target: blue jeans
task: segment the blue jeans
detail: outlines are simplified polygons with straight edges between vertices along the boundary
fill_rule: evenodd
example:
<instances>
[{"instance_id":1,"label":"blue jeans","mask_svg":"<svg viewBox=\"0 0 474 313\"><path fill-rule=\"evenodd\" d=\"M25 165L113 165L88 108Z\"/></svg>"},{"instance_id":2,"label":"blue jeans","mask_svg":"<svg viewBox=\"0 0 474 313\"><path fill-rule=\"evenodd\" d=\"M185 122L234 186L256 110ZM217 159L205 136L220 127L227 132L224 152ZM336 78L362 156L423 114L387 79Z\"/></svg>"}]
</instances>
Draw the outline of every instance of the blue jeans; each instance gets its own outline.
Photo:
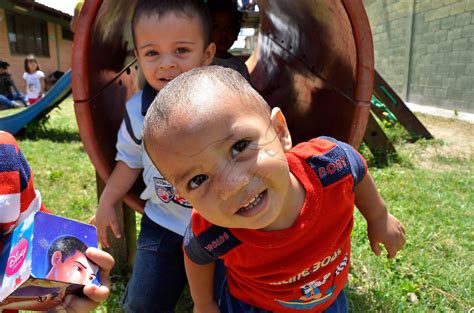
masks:
<instances>
[{"instance_id":1,"label":"blue jeans","mask_svg":"<svg viewBox=\"0 0 474 313\"><path fill-rule=\"evenodd\" d=\"M19 100L20 101L25 105L26 105L26 99L20 94L8 94L6 95L0 95L0 104L7 107L7 108L11 108L15 106L14 105L13 101Z\"/></svg>"},{"instance_id":2,"label":"blue jeans","mask_svg":"<svg viewBox=\"0 0 474 313\"><path fill-rule=\"evenodd\" d=\"M261 309L253 306L237 299L230 294L228 286L226 280L223 286L219 304L221 313L271 313L271 311ZM341 291L330 307L327 308L323 313L348 313L348 308L347 299L343 290ZM302 312L305 310L301 310Z\"/></svg>"},{"instance_id":3,"label":"blue jeans","mask_svg":"<svg viewBox=\"0 0 474 313\"><path fill-rule=\"evenodd\" d=\"M132 276L127 286L122 300L125 312L158 312L162 313L169 312L173 312L180 296L187 282L184 265L184 258L182 246L183 242L183 237L155 223L144 213L141 223L141 229L137 244L137 249ZM223 265L216 265L216 279L222 282L225 273L223 269ZM216 283L216 286L221 286L223 283Z\"/></svg>"}]
</instances>

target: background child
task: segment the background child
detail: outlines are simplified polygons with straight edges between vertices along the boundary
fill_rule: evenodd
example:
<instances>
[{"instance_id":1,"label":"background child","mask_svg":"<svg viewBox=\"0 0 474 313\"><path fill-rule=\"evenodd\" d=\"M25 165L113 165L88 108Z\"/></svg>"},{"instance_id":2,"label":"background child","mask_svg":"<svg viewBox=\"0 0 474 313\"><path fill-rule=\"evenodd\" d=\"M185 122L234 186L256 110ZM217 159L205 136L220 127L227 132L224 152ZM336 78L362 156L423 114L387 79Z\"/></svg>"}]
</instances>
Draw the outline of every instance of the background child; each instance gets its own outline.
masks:
<instances>
[{"instance_id":1,"label":"background child","mask_svg":"<svg viewBox=\"0 0 474 313\"><path fill-rule=\"evenodd\" d=\"M128 312L173 312L177 302L186 284L182 246L183 235L191 216L191 205L176 193L174 189L156 169L145 154L141 144L141 140L144 116L156 93L178 75L193 68L209 65L215 53L215 45L210 42L210 18L206 7L198 0L144 0L138 2L132 18L132 31L135 47L135 54L146 80L143 90L134 95L127 101L125 116L118 134L116 159L117 163L100 198L95 221L98 231L99 239L104 246L108 248L107 231L109 227L117 238L121 238L121 231L118 226L116 214L113 205L125 195L143 170L142 176L146 186L140 197L146 201L139 235L133 273L124 295L124 309Z\"/></svg>"},{"instance_id":2,"label":"background child","mask_svg":"<svg viewBox=\"0 0 474 313\"><path fill-rule=\"evenodd\" d=\"M29 166L28 162L19 148L15 138L10 134L6 132L0 131L0 251L2 246L2 239L27 217L31 213L39 210L46 211L41 201L40 192L34 189L33 173ZM114 260L110 254L95 248L88 248L86 252L87 258L91 260L100 267L100 273L101 287L91 284L84 288L84 293L87 297L82 297L74 295L69 295L59 304L69 312L89 312L97 307L99 303L108 297L110 290L109 274L114 264ZM8 309L14 309L18 307L10 305ZM4 308L0 305L0 311Z\"/></svg>"},{"instance_id":3,"label":"background child","mask_svg":"<svg viewBox=\"0 0 474 313\"><path fill-rule=\"evenodd\" d=\"M212 64L232 68L240 73L248 80L250 79L248 70L244 62L240 59L234 56L228 51L237 39L240 31L242 14L238 9L237 3L231 0L210 0L208 4L212 20L211 41L215 43L216 47L216 56Z\"/></svg>"},{"instance_id":4,"label":"background child","mask_svg":"<svg viewBox=\"0 0 474 313\"><path fill-rule=\"evenodd\" d=\"M25 82L26 97L30 106L37 101L42 98L45 90L45 74L41 70L38 62L34 55L31 54L26 57L24 61L24 65L25 71L23 75Z\"/></svg>"},{"instance_id":5,"label":"background child","mask_svg":"<svg viewBox=\"0 0 474 313\"><path fill-rule=\"evenodd\" d=\"M12 108L21 106L20 102L26 106L26 99L20 93L17 88L8 71L9 63L0 60L0 105L1 105L7 108Z\"/></svg>"},{"instance_id":6,"label":"background child","mask_svg":"<svg viewBox=\"0 0 474 313\"><path fill-rule=\"evenodd\" d=\"M227 282L220 300L221 312L299 312L303 309L314 311L347 311L347 303L343 291L348 275L354 202L367 221L370 244L375 254L380 254L379 242L384 244L391 259L404 244L404 229L400 222L388 212L366 167L366 163L360 154L349 145L328 137L320 137L292 148L291 138L282 112L276 107L271 112L265 101L242 77L232 70L212 66L194 70L182 75L162 90L150 108L145 119L144 134L144 145L153 162L184 197L192 203L195 210L184 241L186 271L195 305L195 312L219 312L212 298L212 262L223 258L227 269Z\"/></svg>"}]
</instances>

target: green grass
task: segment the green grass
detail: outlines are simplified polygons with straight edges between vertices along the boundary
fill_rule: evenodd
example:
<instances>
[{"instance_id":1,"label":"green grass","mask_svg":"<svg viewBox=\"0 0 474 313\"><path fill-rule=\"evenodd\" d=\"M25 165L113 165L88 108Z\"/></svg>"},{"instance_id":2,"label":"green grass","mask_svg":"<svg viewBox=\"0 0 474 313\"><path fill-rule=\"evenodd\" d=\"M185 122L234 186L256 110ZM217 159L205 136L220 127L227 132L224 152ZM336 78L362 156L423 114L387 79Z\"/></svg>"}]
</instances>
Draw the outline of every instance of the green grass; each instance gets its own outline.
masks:
<instances>
[{"instance_id":1,"label":"green grass","mask_svg":"<svg viewBox=\"0 0 474 313\"><path fill-rule=\"evenodd\" d=\"M473 175L474 163L471 156L467 158L440 154L427 155L428 149L442 147L446 144L439 140L409 142L407 134L397 125L387 130L398 150L398 156L386 167L371 166L371 170L379 189L391 212L403 222L406 230L407 244L394 260L388 260L384 257L376 257L370 250L366 234L366 224L360 214L356 213L355 225L353 235L351 275L347 288L351 312L466 312L474 306L474 239L473 224L474 182ZM36 187L41 190L46 206L58 214L85 222L93 215L97 203L94 171L79 139L71 101L67 99L58 110L51 111L48 123L29 128L18 140L22 149L35 173ZM110 312L119 312L119 301L125 282L115 280L113 293L108 303ZM187 293L176 312L190 312L191 304ZM372 165L376 164L366 147L362 152ZM106 312L105 303L96 311Z\"/></svg>"}]
</instances>

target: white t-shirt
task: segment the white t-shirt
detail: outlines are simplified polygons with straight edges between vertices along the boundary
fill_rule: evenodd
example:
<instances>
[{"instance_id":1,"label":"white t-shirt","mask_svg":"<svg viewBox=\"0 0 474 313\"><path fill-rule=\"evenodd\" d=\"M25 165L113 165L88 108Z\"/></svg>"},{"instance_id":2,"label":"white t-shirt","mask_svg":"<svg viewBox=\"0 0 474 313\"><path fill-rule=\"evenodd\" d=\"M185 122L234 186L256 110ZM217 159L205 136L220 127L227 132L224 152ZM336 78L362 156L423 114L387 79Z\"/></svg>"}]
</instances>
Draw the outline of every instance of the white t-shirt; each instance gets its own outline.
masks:
<instances>
[{"instance_id":1,"label":"white t-shirt","mask_svg":"<svg viewBox=\"0 0 474 313\"><path fill-rule=\"evenodd\" d=\"M147 201L144 210L146 215L154 222L180 235L184 235L184 231L189 223L191 216L191 205L177 194L173 186L165 180L153 164L144 149L142 141L142 133L144 122L144 117L142 113L142 90L131 97L127 102L125 116L118 132L117 142L116 146L117 150L116 161L123 161L129 168L143 168L143 179L146 187L141 194L140 198Z\"/></svg>"},{"instance_id":2,"label":"white t-shirt","mask_svg":"<svg viewBox=\"0 0 474 313\"><path fill-rule=\"evenodd\" d=\"M40 97L41 95L41 83L40 79L45 77L45 75L42 71L38 70L36 72L32 73L31 74L26 72L23 74L23 78L26 82L27 89L26 96L29 99L35 99Z\"/></svg>"}]
</instances>

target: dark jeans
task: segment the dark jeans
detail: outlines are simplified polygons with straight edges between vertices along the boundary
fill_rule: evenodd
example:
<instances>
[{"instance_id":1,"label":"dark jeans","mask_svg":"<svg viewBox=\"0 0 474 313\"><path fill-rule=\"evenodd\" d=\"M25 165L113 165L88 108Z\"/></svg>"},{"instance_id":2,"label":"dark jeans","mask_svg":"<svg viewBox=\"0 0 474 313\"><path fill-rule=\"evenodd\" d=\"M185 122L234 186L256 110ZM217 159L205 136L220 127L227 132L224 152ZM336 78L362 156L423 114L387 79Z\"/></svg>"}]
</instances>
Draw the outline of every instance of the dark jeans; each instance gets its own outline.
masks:
<instances>
[{"instance_id":1,"label":"dark jeans","mask_svg":"<svg viewBox=\"0 0 474 313\"><path fill-rule=\"evenodd\" d=\"M158 312L162 313L169 312L174 312L175 307L180 296L187 282L184 265L184 258L182 246L183 242L183 237L159 225L154 222L144 214L141 223L141 228L137 244L137 249L132 276L128 284L123 297L123 307L126 312ZM221 281L215 285L222 286L222 281L225 274L224 268L222 264L216 264L216 280Z\"/></svg>"},{"instance_id":2,"label":"dark jeans","mask_svg":"<svg viewBox=\"0 0 474 313\"><path fill-rule=\"evenodd\" d=\"M15 106L13 102L14 101L21 101L25 106L26 104L26 99L20 94L9 94L5 95L0 95L0 104L7 107L7 108L11 108Z\"/></svg>"},{"instance_id":3,"label":"dark jeans","mask_svg":"<svg viewBox=\"0 0 474 313\"><path fill-rule=\"evenodd\" d=\"M271 313L271 311L264 310L253 306L246 303L237 299L230 294L228 286L226 280L223 286L219 304L221 313ZM325 310L324 313L348 313L348 308L347 299L343 290L341 291L330 307ZM305 310L301 310L302 312Z\"/></svg>"}]
</instances>

